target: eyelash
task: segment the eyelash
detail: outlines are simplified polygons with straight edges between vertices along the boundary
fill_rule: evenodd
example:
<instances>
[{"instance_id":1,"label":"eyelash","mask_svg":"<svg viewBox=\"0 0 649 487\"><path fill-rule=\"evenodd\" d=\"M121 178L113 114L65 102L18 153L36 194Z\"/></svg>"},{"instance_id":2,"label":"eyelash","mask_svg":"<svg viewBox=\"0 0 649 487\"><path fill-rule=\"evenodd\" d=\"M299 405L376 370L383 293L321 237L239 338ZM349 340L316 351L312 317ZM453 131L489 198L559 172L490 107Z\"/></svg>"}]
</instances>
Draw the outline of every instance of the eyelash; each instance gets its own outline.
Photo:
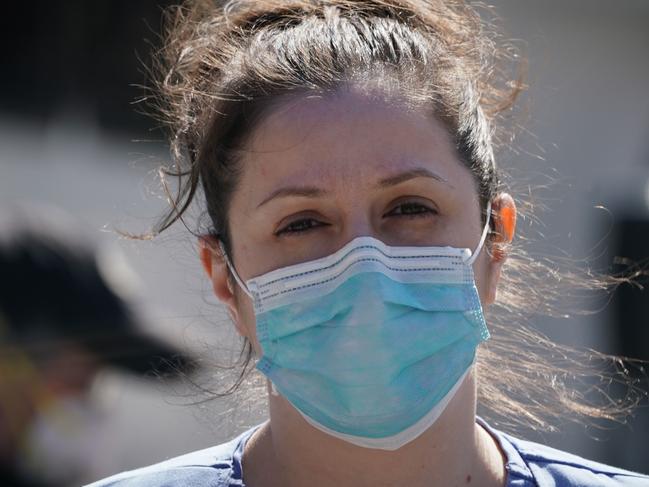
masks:
<instances>
[{"instance_id":1,"label":"eyelash","mask_svg":"<svg viewBox=\"0 0 649 487\"><path fill-rule=\"evenodd\" d=\"M407 201L398 205L383 216L400 216L408 218L419 218L426 217L431 214L435 214L438 212L433 209L427 206L417 202L411 201ZM411 213L404 212L404 208L416 209L416 211ZM396 210L400 208L402 213L395 213L395 209Z\"/></svg>"},{"instance_id":2,"label":"eyelash","mask_svg":"<svg viewBox=\"0 0 649 487\"><path fill-rule=\"evenodd\" d=\"M405 202L398 205L389 212L384 215L384 217L402 217L410 219L417 218L427 217L431 214L436 214L436 211L422 204L415 202ZM304 218L293 221L274 233L276 236L289 235L296 235L304 233L318 227L327 226L329 225L312 218ZM403 210L406 208L415 209L416 211L410 213ZM394 211L398 209L402 209L399 214Z\"/></svg>"},{"instance_id":3,"label":"eyelash","mask_svg":"<svg viewBox=\"0 0 649 487\"><path fill-rule=\"evenodd\" d=\"M312 218L304 218L302 219L296 220L288 224L276 232L275 233L276 236L281 236L284 234L295 235L307 232L314 228L322 226L328 226L328 225ZM306 228L299 228L295 229L296 226L303 227L306 222L309 222L309 226ZM315 225L311 224L315 222ZM293 227L294 229L290 229Z\"/></svg>"}]
</instances>

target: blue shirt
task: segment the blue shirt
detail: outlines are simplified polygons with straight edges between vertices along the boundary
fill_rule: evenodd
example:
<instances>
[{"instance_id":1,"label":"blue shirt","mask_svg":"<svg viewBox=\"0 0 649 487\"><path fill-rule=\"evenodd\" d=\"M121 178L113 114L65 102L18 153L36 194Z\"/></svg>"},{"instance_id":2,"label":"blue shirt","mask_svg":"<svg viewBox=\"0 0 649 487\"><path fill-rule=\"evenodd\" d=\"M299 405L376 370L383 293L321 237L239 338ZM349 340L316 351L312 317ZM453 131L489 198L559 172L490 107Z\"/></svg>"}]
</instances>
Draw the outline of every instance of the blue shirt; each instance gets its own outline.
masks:
<instances>
[{"instance_id":1,"label":"blue shirt","mask_svg":"<svg viewBox=\"0 0 649 487\"><path fill-rule=\"evenodd\" d=\"M478 422L489 431L499 443L506 457L507 487L649 487L649 477L587 460L577 456L539 444L518 439L489 427L484 421L478 418ZM227 443L184 455L155 465L119 474L92 484L87 487L165 487L180 486L203 487L245 487L242 477L241 459L247 441L261 425L257 425Z\"/></svg>"}]
</instances>

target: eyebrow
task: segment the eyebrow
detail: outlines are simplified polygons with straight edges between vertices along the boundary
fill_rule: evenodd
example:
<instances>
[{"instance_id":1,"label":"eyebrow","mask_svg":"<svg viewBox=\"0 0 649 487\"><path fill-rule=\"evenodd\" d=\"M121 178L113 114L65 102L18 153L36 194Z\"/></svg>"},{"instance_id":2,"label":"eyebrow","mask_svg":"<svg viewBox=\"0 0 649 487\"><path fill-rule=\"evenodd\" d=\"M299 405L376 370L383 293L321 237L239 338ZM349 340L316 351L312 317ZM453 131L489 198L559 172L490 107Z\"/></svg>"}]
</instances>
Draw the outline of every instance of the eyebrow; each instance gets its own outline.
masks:
<instances>
[{"instance_id":1,"label":"eyebrow","mask_svg":"<svg viewBox=\"0 0 649 487\"><path fill-rule=\"evenodd\" d=\"M380 180L376 186L380 188L385 188L394 186L415 178L424 177L430 178L443 183L454 189L454 187L446 179L436 173L425 168L416 168ZM257 205L257 209L272 200L277 198L290 197L297 197L314 198L326 195L329 192L319 187L311 186L289 186L275 190Z\"/></svg>"},{"instance_id":2,"label":"eyebrow","mask_svg":"<svg viewBox=\"0 0 649 487\"><path fill-rule=\"evenodd\" d=\"M272 200L277 198L294 196L292 197L308 197L312 198L324 196L328 192L320 188L312 186L292 186L280 188L274 191L256 206L258 208Z\"/></svg>"},{"instance_id":3,"label":"eyebrow","mask_svg":"<svg viewBox=\"0 0 649 487\"><path fill-rule=\"evenodd\" d=\"M412 179L420 177L427 177L443 183L454 189L454 187L447 180L438 174L426 168L415 168L383 179L378 182L378 187L383 188L394 186Z\"/></svg>"}]
</instances>

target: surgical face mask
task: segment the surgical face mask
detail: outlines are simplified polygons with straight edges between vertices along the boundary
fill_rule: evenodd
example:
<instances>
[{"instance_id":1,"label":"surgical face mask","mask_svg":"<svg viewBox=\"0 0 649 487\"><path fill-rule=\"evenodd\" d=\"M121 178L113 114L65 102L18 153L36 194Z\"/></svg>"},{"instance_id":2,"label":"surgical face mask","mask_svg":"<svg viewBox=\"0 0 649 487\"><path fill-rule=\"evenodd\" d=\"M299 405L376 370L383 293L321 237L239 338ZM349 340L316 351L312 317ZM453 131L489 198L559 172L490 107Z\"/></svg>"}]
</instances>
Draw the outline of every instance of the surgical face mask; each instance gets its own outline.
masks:
<instances>
[{"instance_id":1,"label":"surgical face mask","mask_svg":"<svg viewBox=\"0 0 649 487\"><path fill-rule=\"evenodd\" d=\"M488 205L487 222L476 250L447 247L390 247L371 237L357 237L335 253L323 258L275 270L243 282L230 265L237 282L253 300L258 338L263 354L256 366L271 382L274 389L287 399L312 426L335 437L363 447L394 450L417 438L437 420L458 390L474 361L477 346L489 337L474 279L472 266L488 233L490 209Z\"/></svg>"}]
</instances>

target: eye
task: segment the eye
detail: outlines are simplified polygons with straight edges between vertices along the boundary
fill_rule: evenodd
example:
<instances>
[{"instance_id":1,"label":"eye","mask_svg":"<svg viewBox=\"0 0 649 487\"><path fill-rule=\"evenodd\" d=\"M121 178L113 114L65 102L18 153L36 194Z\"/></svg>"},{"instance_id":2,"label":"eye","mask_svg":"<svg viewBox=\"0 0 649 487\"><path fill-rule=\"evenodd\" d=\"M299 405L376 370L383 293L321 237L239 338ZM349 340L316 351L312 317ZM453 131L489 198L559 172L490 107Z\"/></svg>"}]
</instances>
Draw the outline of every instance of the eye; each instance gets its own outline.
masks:
<instances>
[{"instance_id":1,"label":"eye","mask_svg":"<svg viewBox=\"0 0 649 487\"><path fill-rule=\"evenodd\" d=\"M328 224L319 221L312 218L303 218L294 221L286 225L274 233L276 236L287 235L294 235L303 233L315 228L323 226L327 226Z\"/></svg>"},{"instance_id":2,"label":"eye","mask_svg":"<svg viewBox=\"0 0 649 487\"><path fill-rule=\"evenodd\" d=\"M412 218L427 217L433 214L437 214L437 211L421 203L413 201L406 201L394 207L394 208L384 215L384 217L403 217Z\"/></svg>"}]
</instances>

